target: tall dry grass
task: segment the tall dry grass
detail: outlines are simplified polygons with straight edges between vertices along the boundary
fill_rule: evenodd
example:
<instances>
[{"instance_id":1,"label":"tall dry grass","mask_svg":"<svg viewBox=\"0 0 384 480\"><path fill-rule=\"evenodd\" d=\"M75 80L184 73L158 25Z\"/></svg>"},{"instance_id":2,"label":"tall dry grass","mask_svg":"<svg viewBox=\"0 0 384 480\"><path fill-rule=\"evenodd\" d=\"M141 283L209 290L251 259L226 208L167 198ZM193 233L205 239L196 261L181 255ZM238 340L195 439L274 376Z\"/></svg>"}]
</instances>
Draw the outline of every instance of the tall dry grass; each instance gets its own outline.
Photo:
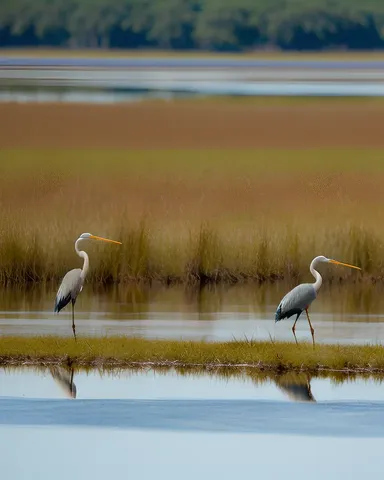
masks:
<instances>
[{"instance_id":1,"label":"tall dry grass","mask_svg":"<svg viewBox=\"0 0 384 480\"><path fill-rule=\"evenodd\" d=\"M94 283L103 283L159 280L165 282L234 282L248 280L268 281L289 277L300 281L309 278L308 265L314 256L321 254L361 266L365 273L330 266L323 269L325 281L373 279L378 282L384 275L383 229L382 224L384 199L381 151L328 150L324 151L179 151L112 151L70 150L0 150L0 284L57 281L68 270L82 265L74 251L74 242L81 233L87 232L123 241L122 246L84 242L84 249L89 253L91 265L88 279Z\"/></svg>"}]
</instances>

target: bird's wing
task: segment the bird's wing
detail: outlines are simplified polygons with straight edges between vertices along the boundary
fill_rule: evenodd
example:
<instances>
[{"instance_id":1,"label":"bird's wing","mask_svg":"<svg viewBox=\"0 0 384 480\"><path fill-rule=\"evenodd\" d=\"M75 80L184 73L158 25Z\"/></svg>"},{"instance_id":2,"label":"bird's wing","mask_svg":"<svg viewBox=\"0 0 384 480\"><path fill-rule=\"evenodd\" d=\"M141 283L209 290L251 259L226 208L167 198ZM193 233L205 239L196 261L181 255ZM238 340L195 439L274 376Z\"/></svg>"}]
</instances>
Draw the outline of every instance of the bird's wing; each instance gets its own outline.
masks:
<instances>
[{"instance_id":1,"label":"bird's wing","mask_svg":"<svg viewBox=\"0 0 384 480\"><path fill-rule=\"evenodd\" d=\"M73 269L66 273L61 283L56 296L54 312L58 312L68 304L70 300L75 299L80 291L82 286L81 275L81 269Z\"/></svg>"},{"instance_id":2,"label":"bird's wing","mask_svg":"<svg viewBox=\"0 0 384 480\"><path fill-rule=\"evenodd\" d=\"M299 310L301 311L308 307L316 297L316 292L312 284L300 284L293 289L285 295L280 304L278 308L281 308L281 314L286 314L287 312Z\"/></svg>"}]
</instances>

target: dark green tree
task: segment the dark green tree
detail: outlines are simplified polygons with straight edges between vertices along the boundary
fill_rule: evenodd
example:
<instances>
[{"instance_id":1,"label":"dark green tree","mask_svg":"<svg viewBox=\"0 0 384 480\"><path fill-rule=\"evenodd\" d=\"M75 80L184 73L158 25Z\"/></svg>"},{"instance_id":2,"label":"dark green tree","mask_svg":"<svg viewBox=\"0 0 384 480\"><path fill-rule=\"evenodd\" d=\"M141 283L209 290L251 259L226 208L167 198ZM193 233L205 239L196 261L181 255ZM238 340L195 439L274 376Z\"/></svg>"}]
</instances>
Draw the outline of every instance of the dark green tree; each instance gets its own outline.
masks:
<instances>
[{"instance_id":1,"label":"dark green tree","mask_svg":"<svg viewBox=\"0 0 384 480\"><path fill-rule=\"evenodd\" d=\"M142 48L191 49L242 51L266 46L283 49L298 50L318 50L330 48L359 49L384 48L384 2L380 0L291 0L124 0L1 0L0 5L0 45L34 46L39 45L68 46L73 48L96 47Z\"/></svg>"}]
</instances>

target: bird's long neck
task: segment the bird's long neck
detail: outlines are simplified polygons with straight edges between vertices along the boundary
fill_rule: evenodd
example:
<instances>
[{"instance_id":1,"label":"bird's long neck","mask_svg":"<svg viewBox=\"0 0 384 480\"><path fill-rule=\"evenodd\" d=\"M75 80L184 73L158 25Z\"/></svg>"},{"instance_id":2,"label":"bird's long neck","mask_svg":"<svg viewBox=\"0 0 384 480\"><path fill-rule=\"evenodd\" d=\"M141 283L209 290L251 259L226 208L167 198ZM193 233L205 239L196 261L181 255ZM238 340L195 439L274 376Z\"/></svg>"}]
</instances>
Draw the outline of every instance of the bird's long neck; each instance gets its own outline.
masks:
<instances>
[{"instance_id":1,"label":"bird's long neck","mask_svg":"<svg viewBox=\"0 0 384 480\"><path fill-rule=\"evenodd\" d=\"M322 278L320 274L315 268L315 267L317 263L317 259L315 259L311 262L310 267L310 271L313 276L314 276L315 280L314 284L313 285L316 292L317 293L320 288L322 284Z\"/></svg>"},{"instance_id":2,"label":"bird's long neck","mask_svg":"<svg viewBox=\"0 0 384 480\"><path fill-rule=\"evenodd\" d=\"M81 250L79 250L79 241L82 239L78 239L75 244L75 250L79 257L83 258L84 262L83 261L83 266L81 274L82 279L84 280L87 274L89 267L89 258L86 252Z\"/></svg>"}]
</instances>

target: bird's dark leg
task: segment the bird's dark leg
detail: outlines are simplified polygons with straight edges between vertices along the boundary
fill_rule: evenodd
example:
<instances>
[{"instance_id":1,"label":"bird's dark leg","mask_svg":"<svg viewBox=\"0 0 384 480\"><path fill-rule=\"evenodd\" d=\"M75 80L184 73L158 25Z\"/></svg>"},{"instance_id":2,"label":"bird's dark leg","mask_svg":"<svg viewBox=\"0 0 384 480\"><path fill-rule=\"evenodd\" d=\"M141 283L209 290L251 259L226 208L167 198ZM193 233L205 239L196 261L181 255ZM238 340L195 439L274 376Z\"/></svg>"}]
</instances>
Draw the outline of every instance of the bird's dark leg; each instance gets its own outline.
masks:
<instances>
[{"instance_id":1,"label":"bird's dark leg","mask_svg":"<svg viewBox=\"0 0 384 480\"><path fill-rule=\"evenodd\" d=\"M300 312L297 316L292 328L292 330L295 340L295 341L297 345L298 343L295 332L296 324L300 315Z\"/></svg>"},{"instance_id":2,"label":"bird's dark leg","mask_svg":"<svg viewBox=\"0 0 384 480\"><path fill-rule=\"evenodd\" d=\"M73 381L74 375L74 370L72 366L71 370L70 387L71 396L72 398L76 398L76 393L74 391L74 385Z\"/></svg>"},{"instance_id":3,"label":"bird's dark leg","mask_svg":"<svg viewBox=\"0 0 384 480\"><path fill-rule=\"evenodd\" d=\"M306 309L306 313L307 317L311 332L313 343L313 345L315 345L314 332L314 330L311 323L307 307Z\"/></svg>"},{"instance_id":4,"label":"bird's dark leg","mask_svg":"<svg viewBox=\"0 0 384 480\"><path fill-rule=\"evenodd\" d=\"M76 341L75 325L74 318L74 307L75 303L72 299L72 328L75 341Z\"/></svg>"}]
</instances>

